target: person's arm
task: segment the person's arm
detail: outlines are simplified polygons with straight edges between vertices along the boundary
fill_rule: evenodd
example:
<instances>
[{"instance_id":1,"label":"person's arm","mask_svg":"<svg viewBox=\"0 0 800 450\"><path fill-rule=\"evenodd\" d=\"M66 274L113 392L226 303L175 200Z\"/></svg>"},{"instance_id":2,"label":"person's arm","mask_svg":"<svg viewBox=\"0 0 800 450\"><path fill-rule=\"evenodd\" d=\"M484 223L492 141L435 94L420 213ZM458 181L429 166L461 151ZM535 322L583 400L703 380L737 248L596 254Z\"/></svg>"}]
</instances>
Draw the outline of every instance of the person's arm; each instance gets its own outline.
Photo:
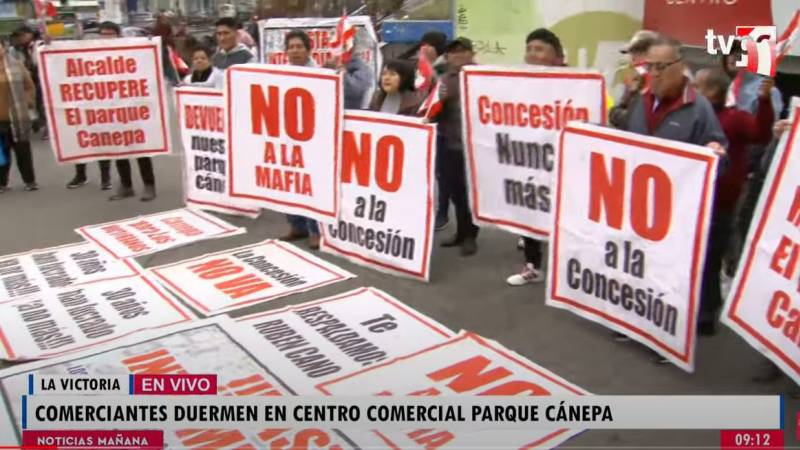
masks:
<instances>
[{"instance_id":1,"label":"person's arm","mask_svg":"<svg viewBox=\"0 0 800 450\"><path fill-rule=\"evenodd\" d=\"M28 70L21 66L20 65L20 70L23 76L23 82L26 100L28 108L34 108L36 104L36 92L35 85L31 76Z\"/></svg>"},{"instance_id":2,"label":"person's arm","mask_svg":"<svg viewBox=\"0 0 800 450\"><path fill-rule=\"evenodd\" d=\"M346 66L344 72L343 80L344 84L344 90L347 92L366 92L372 81L372 74L366 64L355 62L354 63Z\"/></svg>"}]
</instances>

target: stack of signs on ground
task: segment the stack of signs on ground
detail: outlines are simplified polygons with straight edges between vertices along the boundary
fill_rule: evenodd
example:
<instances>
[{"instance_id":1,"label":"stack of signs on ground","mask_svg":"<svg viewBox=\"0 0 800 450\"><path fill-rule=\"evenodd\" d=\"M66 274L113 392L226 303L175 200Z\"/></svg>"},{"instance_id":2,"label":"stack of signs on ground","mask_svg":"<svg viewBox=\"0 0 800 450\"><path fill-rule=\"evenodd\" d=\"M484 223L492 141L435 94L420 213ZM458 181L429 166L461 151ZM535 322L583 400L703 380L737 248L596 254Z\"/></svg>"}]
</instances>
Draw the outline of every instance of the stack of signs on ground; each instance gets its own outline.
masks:
<instances>
[{"instance_id":1,"label":"stack of signs on ground","mask_svg":"<svg viewBox=\"0 0 800 450\"><path fill-rule=\"evenodd\" d=\"M293 245L278 240L267 240L262 242L150 269L151 273L167 288L185 302L203 314L208 315L229 311L256 303L263 302L324 286L354 277L351 273L302 251Z\"/></svg>"},{"instance_id":2,"label":"stack of signs on ground","mask_svg":"<svg viewBox=\"0 0 800 450\"><path fill-rule=\"evenodd\" d=\"M180 87L175 90L176 106L184 153L184 196L188 207L246 216L253 218L260 214L260 209L243 200L230 198L228 194L228 161L225 125L225 105L222 91L204 88Z\"/></svg>"},{"instance_id":3,"label":"stack of signs on ground","mask_svg":"<svg viewBox=\"0 0 800 450\"><path fill-rule=\"evenodd\" d=\"M361 288L343 294L299 305L240 318L241 336L248 341L259 340L259 347L269 356L270 369L275 376L286 381L299 394L316 394L315 385L444 342L454 334L449 329L375 288Z\"/></svg>"},{"instance_id":4,"label":"stack of signs on ground","mask_svg":"<svg viewBox=\"0 0 800 450\"><path fill-rule=\"evenodd\" d=\"M135 156L152 156L168 154L171 149L165 81L163 76L161 40L157 37L103 40L55 41L38 50L38 59L42 91L51 137L50 141L58 163L69 163Z\"/></svg>"},{"instance_id":5,"label":"stack of signs on ground","mask_svg":"<svg viewBox=\"0 0 800 450\"><path fill-rule=\"evenodd\" d=\"M257 345L232 339L230 332L231 324L227 318L215 318L161 329L123 339L114 347L106 347L101 350L86 351L67 357L15 367L0 373L0 389L3 393L4 407L0 408L0 445L18 445L22 440L18 426L21 422L22 396L28 392L28 375L49 376L84 375L88 376L138 374L216 374L218 394L232 396L264 395L268 396L293 395L292 389L273 377L265 363L268 359ZM347 435L339 432L314 429L278 429L254 425L252 429L226 430L192 429L165 432L165 439L170 448L197 449L299 448L312 441L319 448L338 450L358 448Z\"/></svg>"},{"instance_id":6,"label":"stack of signs on ground","mask_svg":"<svg viewBox=\"0 0 800 450\"><path fill-rule=\"evenodd\" d=\"M172 298L142 274L123 278L94 282L58 289L52 289L36 294L0 303L0 359L23 359L48 358L103 344L138 331L189 321L194 318Z\"/></svg>"},{"instance_id":7,"label":"stack of signs on ground","mask_svg":"<svg viewBox=\"0 0 800 450\"><path fill-rule=\"evenodd\" d=\"M311 39L311 49L310 56L318 66L322 67L327 63L332 62L337 50L330 46L336 39L336 29L340 22L340 18L275 18L259 22L260 42L260 61L264 63L282 65L288 64L285 37L288 32L297 29L305 31ZM347 21L348 26L354 26L356 31L353 52L354 57L368 66L373 74L373 87L377 84L382 68L382 55L379 45L379 40L376 34L369 16L348 16ZM365 101L369 99L370 95L365 95Z\"/></svg>"},{"instance_id":8,"label":"stack of signs on ground","mask_svg":"<svg viewBox=\"0 0 800 450\"><path fill-rule=\"evenodd\" d=\"M785 134L777 148L755 212L748 236L746 248L721 319L768 357L800 385L800 263L800 184L797 177L800 172L800 104L793 109L794 118L791 131Z\"/></svg>"},{"instance_id":9,"label":"stack of signs on ground","mask_svg":"<svg viewBox=\"0 0 800 450\"><path fill-rule=\"evenodd\" d=\"M428 281L433 228L432 217L434 183L433 179L434 145L435 131L432 125L423 124L416 120L387 114L359 112L348 112L345 117L341 181L341 207L338 221L321 227L323 250L342 255L357 263L396 274Z\"/></svg>"},{"instance_id":10,"label":"stack of signs on ground","mask_svg":"<svg viewBox=\"0 0 800 450\"><path fill-rule=\"evenodd\" d=\"M286 67L247 64L231 66L225 73L229 167L229 195L233 198L255 201L261 206L281 212L300 215L321 221L335 220L339 212L339 166L343 117L342 76L332 70L291 66Z\"/></svg>"},{"instance_id":11,"label":"stack of signs on ground","mask_svg":"<svg viewBox=\"0 0 800 450\"><path fill-rule=\"evenodd\" d=\"M139 270L134 261L117 260L101 252L91 243L83 242L9 255L0 256L0 301L10 300L30 295L37 295L47 290L66 287L82 283L122 278L138 274Z\"/></svg>"},{"instance_id":12,"label":"stack of signs on ground","mask_svg":"<svg viewBox=\"0 0 800 450\"><path fill-rule=\"evenodd\" d=\"M90 241L96 244L109 254L116 258L137 257L206 239L230 236L245 233L245 228L235 227L204 212L187 209L178 209L134 218L94 225L80 227L76 231Z\"/></svg>"},{"instance_id":13,"label":"stack of signs on ground","mask_svg":"<svg viewBox=\"0 0 800 450\"><path fill-rule=\"evenodd\" d=\"M718 158L708 148L627 133L591 125L570 125L563 132L557 170L554 232L550 249L550 268L547 304L568 310L620 332L652 348L685 370L693 371L697 315Z\"/></svg>"},{"instance_id":14,"label":"stack of signs on ground","mask_svg":"<svg viewBox=\"0 0 800 450\"><path fill-rule=\"evenodd\" d=\"M316 388L321 392L333 396L390 395L398 396L415 395L554 395L558 396L587 395L586 391L495 343L487 341L471 333L462 333L448 341L389 362L374 366L319 384ZM372 432L379 438L374 448L420 448L457 449L470 448L553 448L581 431L572 429L517 431L500 430L454 431L443 429L420 429L402 431L376 430Z\"/></svg>"},{"instance_id":15,"label":"stack of signs on ground","mask_svg":"<svg viewBox=\"0 0 800 450\"><path fill-rule=\"evenodd\" d=\"M559 133L571 120L605 124L605 85L602 73L536 68L506 68L478 66L466 66L462 73L461 89L463 102L463 118L472 211L478 225L492 225L519 235L542 239L550 235L554 202L551 194L554 180L553 172Z\"/></svg>"}]
</instances>

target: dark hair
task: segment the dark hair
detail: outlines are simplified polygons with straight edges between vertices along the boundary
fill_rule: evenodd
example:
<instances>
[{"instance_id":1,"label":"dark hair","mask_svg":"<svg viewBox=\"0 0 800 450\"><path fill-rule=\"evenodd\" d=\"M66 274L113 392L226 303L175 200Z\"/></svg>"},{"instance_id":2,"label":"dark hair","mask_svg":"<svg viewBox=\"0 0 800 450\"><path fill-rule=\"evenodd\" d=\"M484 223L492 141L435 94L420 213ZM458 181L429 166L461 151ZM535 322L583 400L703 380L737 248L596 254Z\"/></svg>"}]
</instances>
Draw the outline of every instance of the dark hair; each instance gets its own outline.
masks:
<instances>
[{"instance_id":1,"label":"dark hair","mask_svg":"<svg viewBox=\"0 0 800 450\"><path fill-rule=\"evenodd\" d=\"M30 34L35 36L36 32L30 27L26 25L21 25L11 33L11 37L18 37L24 34Z\"/></svg>"},{"instance_id":2,"label":"dark hair","mask_svg":"<svg viewBox=\"0 0 800 450\"><path fill-rule=\"evenodd\" d=\"M219 19L214 23L215 27L224 26L229 28L233 30L237 30L238 28L238 23L236 19L229 17L224 17Z\"/></svg>"},{"instance_id":3,"label":"dark hair","mask_svg":"<svg viewBox=\"0 0 800 450\"><path fill-rule=\"evenodd\" d=\"M442 55L446 52L447 44L447 37L444 33L436 31L429 31L424 34L420 40L420 44L426 44L434 48L438 56Z\"/></svg>"},{"instance_id":4,"label":"dark hair","mask_svg":"<svg viewBox=\"0 0 800 450\"><path fill-rule=\"evenodd\" d=\"M294 29L290 31L285 35L285 49L288 49L289 41L292 39L301 39L306 50L311 51L311 42L310 38L307 33L302 30L298 29Z\"/></svg>"},{"instance_id":5,"label":"dark hair","mask_svg":"<svg viewBox=\"0 0 800 450\"><path fill-rule=\"evenodd\" d=\"M545 28L539 28L528 34L526 38L526 44L530 43L531 41L538 40L550 45L554 49L556 56L560 58L564 57L563 47L559 38L551 31Z\"/></svg>"},{"instance_id":6,"label":"dark hair","mask_svg":"<svg viewBox=\"0 0 800 450\"><path fill-rule=\"evenodd\" d=\"M98 30L101 32L104 30L110 30L114 32L117 36L121 36L121 29L119 25L113 22L109 21L105 21L99 24Z\"/></svg>"},{"instance_id":7,"label":"dark hair","mask_svg":"<svg viewBox=\"0 0 800 450\"><path fill-rule=\"evenodd\" d=\"M196 52L203 52L210 60L211 56L212 58L213 52L209 47L201 45L200 45L193 47L191 53L193 57Z\"/></svg>"},{"instance_id":8,"label":"dark hair","mask_svg":"<svg viewBox=\"0 0 800 450\"><path fill-rule=\"evenodd\" d=\"M416 71L414 65L408 61L395 59L387 61L384 65L384 69L395 72L400 76L399 91L414 91L415 87Z\"/></svg>"},{"instance_id":9,"label":"dark hair","mask_svg":"<svg viewBox=\"0 0 800 450\"><path fill-rule=\"evenodd\" d=\"M716 89L718 93L724 96L727 92L731 83L731 79L723 68L717 67L704 69L708 75L706 79L707 85Z\"/></svg>"}]
</instances>

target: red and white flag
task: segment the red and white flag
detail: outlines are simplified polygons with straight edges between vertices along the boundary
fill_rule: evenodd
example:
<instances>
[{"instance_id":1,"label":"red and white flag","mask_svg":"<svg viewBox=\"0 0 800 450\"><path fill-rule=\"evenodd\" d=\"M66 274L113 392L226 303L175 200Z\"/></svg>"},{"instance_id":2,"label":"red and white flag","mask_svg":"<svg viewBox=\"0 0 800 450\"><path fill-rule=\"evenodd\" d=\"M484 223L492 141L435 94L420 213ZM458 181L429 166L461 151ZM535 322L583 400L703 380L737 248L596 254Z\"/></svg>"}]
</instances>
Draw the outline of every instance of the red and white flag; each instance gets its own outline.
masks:
<instances>
[{"instance_id":1,"label":"red and white flag","mask_svg":"<svg viewBox=\"0 0 800 450\"><path fill-rule=\"evenodd\" d=\"M418 110L418 114L422 117L429 119L436 117L441 111L443 105L441 99L440 94L441 82L437 81L430 93Z\"/></svg>"},{"instance_id":2,"label":"red and white flag","mask_svg":"<svg viewBox=\"0 0 800 450\"><path fill-rule=\"evenodd\" d=\"M746 40L747 56L747 70L751 72L755 72L762 75L771 77L775 77L777 63L776 56L776 43L768 41L755 42L751 40Z\"/></svg>"},{"instance_id":3,"label":"red and white flag","mask_svg":"<svg viewBox=\"0 0 800 450\"><path fill-rule=\"evenodd\" d=\"M349 23L346 12L344 12L336 28L336 35L334 39L330 44L334 51L334 55L340 56L342 63L347 63L351 59L354 46L356 31L355 25Z\"/></svg>"},{"instance_id":4,"label":"red and white flag","mask_svg":"<svg viewBox=\"0 0 800 450\"><path fill-rule=\"evenodd\" d=\"M429 89L434 77L434 68L428 59L421 54L418 59L418 63L415 84L415 89L425 91Z\"/></svg>"},{"instance_id":5,"label":"red and white flag","mask_svg":"<svg viewBox=\"0 0 800 450\"><path fill-rule=\"evenodd\" d=\"M777 52L776 66L790 50L794 41L797 39L800 34L800 9L798 9L782 34L778 39L776 45L776 54Z\"/></svg>"}]
</instances>

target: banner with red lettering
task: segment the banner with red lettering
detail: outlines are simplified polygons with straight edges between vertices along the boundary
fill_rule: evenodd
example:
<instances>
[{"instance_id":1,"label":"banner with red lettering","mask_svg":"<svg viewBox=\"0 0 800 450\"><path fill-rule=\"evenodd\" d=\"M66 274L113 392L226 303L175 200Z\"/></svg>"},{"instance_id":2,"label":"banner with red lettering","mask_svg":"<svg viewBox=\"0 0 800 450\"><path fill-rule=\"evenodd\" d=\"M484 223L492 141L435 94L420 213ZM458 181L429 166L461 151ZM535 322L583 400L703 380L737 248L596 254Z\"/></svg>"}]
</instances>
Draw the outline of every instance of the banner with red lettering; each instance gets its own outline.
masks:
<instances>
[{"instance_id":1,"label":"banner with red lettering","mask_svg":"<svg viewBox=\"0 0 800 450\"><path fill-rule=\"evenodd\" d=\"M203 240L230 236L245 233L246 229L233 226L204 212L187 209L177 209L128 219L80 227L75 231L98 246L107 253L118 259L141 256Z\"/></svg>"},{"instance_id":2,"label":"banner with red lettering","mask_svg":"<svg viewBox=\"0 0 800 450\"><path fill-rule=\"evenodd\" d=\"M800 172L800 106L795 106L792 128L789 132L784 133L775 153L749 230L746 247L729 295L721 316L721 321L736 331L749 343L770 359L800 385L800 263L800 183L797 177Z\"/></svg>"},{"instance_id":3,"label":"banner with red lettering","mask_svg":"<svg viewBox=\"0 0 800 450\"><path fill-rule=\"evenodd\" d=\"M605 124L606 106L605 81L600 73L533 66L522 68L479 66L466 66L461 75L462 108L470 203L475 224L497 227L516 234L545 240L550 234L554 201L552 195L554 179L553 172L559 133L571 120Z\"/></svg>"},{"instance_id":4,"label":"banner with red lettering","mask_svg":"<svg viewBox=\"0 0 800 450\"><path fill-rule=\"evenodd\" d=\"M225 126L225 105L223 92L215 89L190 87L180 87L175 89L176 108L184 152L184 194L187 207L255 218L260 214L260 209L250 202L231 198L228 194L229 179L227 146Z\"/></svg>"},{"instance_id":5,"label":"banner with red lettering","mask_svg":"<svg viewBox=\"0 0 800 450\"><path fill-rule=\"evenodd\" d=\"M628 133L592 125L571 124L562 133L557 171L553 238L550 244L547 305L565 309L624 334L656 351L686 371L693 371L697 317L716 172L717 158L709 148Z\"/></svg>"},{"instance_id":6,"label":"banner with red lettering","mask_svg":"<svg viewBox=\"0 0 800 450\"><path fill-rule=\"evenodd\" d=\"M336 51L331 46L336 37L336 28L341 18L275 18L259 21L260 45L259 59L263 63L283 65L288 64L288 59L285 46L285 36L290 30L299 29L305 31L311 39L311 50L310 54L317 66L323 66L334 58ZM373 89L377 85L383 65L380 41L374 29L369 16L347 16L348 25L354 25L356 31L353 52L354 57L358 58L370 67L374 73L373 82ZM369 101L371 95L365 95L365 102Z\"/></svg>"},{"instance_id":7,"label":"banner with red lettering","mask_svg":"<svg viewBox=\"0 0 800 450\"><path fill-rule=\"evenodd\" d=\"M43 99L47 114L51 146L59 163L72 163L106 159L164 155L171 152L169 116L161 57L161 42L159 37L149 38L123 38L108 40L55 41L39 50L38 57Z\"/></svg>"},{"instance_id":8,"label":"banner with red lettering","mask_svg":"<svg viewBox=\"0 0 800 450\"><path fill-rule=\"evenodd\" d=\"M269 357L270 366L276 376L287 381L298 394L314 395L316 385L385 361L391 360L444 342L454 335L449 329L380 290L373 288L360 288L343 294L272 311L250 315L238 319L242 332L248 341L257 339Z\"/></svg>"},{"instance_id":9,"label":"banner with red lettering","mask_svg":"<svg viewBox=\"0 0 800 450\"><path fill-rule=\"evenodd\" d=\"M334 220L339 214L339 166L343 117L342 76L331 70L291 66L273 66L248 64L233 66L226 71L225 77L229 151L229 195L234 198L254 201L261 206L281 212L300 215L322 221Z\"/></svg>"},{"instance_id":10,"label":"banner with red lettering","mask_svg":"<svg viewBox=\"0 0 800 450\"><path fill-rule=\"evenodd\" d=\"M125 278L95 282L48 291L0 303L0 359L15 360L48 358L107 343L126 335L150 328L154 328L192 320L193 316L146 276L138 275Z\"/></svg>"},{"instance_id":11,"label":"banner with red lettering","mask_svg":"<svg viewBox=\"0 0 800 450\"><path fill-rule=\"evenodd\" d=\"M139 273L140 269L134 260L118 260L98 250L95 245L87 242L81 242L15 254L0 256L0 299L9 300L30 295L36 295L48 290L66 287L83 283L128 277Z\"/></svg>"},{"instance_id":12,"label":"banner with red lettering","mask_svg":"<svg viewBox=\"0 0 800 450\"><path fill-rule=\"evenodd\" d=\"M267 240L262 242L224 251L150 269L151 273L167 288L186 303L206 315L212 315L314 289L355 277L351 273L316 257L288 243L277 240Z\"/></svg>"},{"instance_id":13,"label":"banner with red lettering","mask_svg":"<svg viewBox=\"0 0 800 450\"><path fill-rule=\"evenodd\" d=\"M283 396L296 394L284 382L271 375L271 367L260 348L233 338L229 330L236 327L228 317L219 317L142 332L117 341L115 345L74 354L64 357L17 366L0 372L0 388L6 395L7 408L0 408L0 445L19 445L21 441L22 397L28 393L28 376L64 376L80 374L96 377L135 374L216 374L218 395L237 396L261 395L272 396ZM170 447L190 450L264 448L300 448L314 442L314 448L328 450L362 449L350 437L337 430L305 429L275 429L266 425L259 427L255 425L246 429L190 429L164 432L164 438Z\"/></svg>"},{"instance_id":14,"label":"banner with red lettering","mask_svg":"<svg viewBox=\"0 0 800 450\"><path fill-rule=\"evenodd\" d=\"M448 341L388 362L321 383L316 387L321 393L336 396L391 395L399 396L430 395L546 395L589 395L586 391L542 367L499 345L468 332L463 332ZM441 450L471 448L497 448L501 441L504 448L553 448L582 431L576 429L516 431L505 430L472 432L457 432L444 429L420 429L401 432L390 430L373 432L385 443L380 447L399 448L424 448L431 446Z\"/></svg>"},{"instance_id":15,"label":"banner with red lettering","mask_svg":"<svg viewBox=\"0 0 800 450\"><path fill-rule=\"evenodd\" d=\"M337 221L320 226L322 240L321 249L345 257L353 262L390 273L428 281L433 235L433 205L435 146L435 128L431 125L422 123L418 120L389 114L350 111L345 116L341 181L341 209Z\"/></svg>"}]
</instances>

